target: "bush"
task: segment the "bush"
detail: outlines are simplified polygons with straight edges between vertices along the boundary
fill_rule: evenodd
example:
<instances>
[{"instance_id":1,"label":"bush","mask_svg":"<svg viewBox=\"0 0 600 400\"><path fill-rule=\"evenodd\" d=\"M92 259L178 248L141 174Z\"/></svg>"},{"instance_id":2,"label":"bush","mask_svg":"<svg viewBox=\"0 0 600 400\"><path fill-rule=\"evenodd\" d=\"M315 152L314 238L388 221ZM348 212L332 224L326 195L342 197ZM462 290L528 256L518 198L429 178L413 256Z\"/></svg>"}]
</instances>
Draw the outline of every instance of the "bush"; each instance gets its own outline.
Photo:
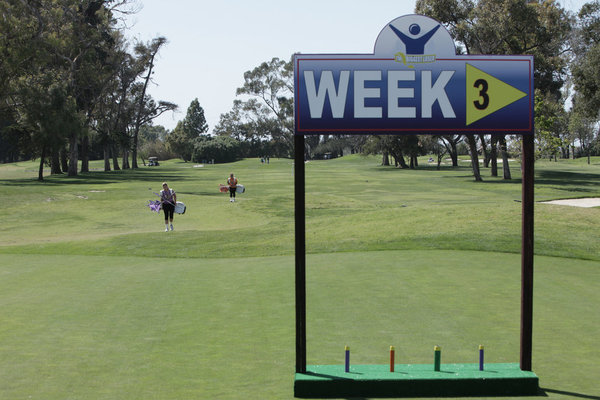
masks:
<instances>
[{"instance_id":1,"label":"bush","mask_svg":"<svg viewBox=\"0 0 600 400\"><path fill-rule=\"evenodd\" d=\"M195 140L192 156L192 162L205 162L209 160L214 160L215 163L233 162L240 158L241 152L241 145L238 140L228 137L221 136L213 137L203 136Z\"/></svg>"},{"instance_id":2,"label":"bush","mask_svg":"<svg viewBox=\"0 0 600 400\"><path fill-rule=\"evenodd\" d=\"M159 161L171 159L177 157L174 153L169 150L165 143L160 140L155 141L149 142L144 143L140 148L138 152L141 157L145 159L153 156L158 157Z\"/></svg>"}]
</instances>

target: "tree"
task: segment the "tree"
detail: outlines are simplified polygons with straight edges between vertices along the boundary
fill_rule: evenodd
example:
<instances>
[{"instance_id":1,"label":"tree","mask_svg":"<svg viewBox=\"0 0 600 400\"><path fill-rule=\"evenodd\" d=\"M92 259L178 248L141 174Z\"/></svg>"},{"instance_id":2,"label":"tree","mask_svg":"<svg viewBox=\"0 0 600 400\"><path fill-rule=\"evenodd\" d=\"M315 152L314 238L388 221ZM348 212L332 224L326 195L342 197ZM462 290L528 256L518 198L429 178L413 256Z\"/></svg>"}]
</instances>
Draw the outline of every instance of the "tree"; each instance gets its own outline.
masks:
<instances>
[{"instance_id":1,"label":"tree","mask_svg":"<svg viewBox=\"0 0 600 400\"><path fill-rule=\"evenodd\" d=\"M137 168L137 159L139 136L139 130L137 135L135 131L137 124L140 123L140 127L152 123L153 120L165 112L177 110L178 106L173 103L165 101L160 101L157 103L147 94L144 99L143 108L141 114L136 114L133 125L128 127L128 132L130 133L129 142L131 144L132 158L132 168ZM138 88L142 85L136 85ZM141 119L137 119L141 116Z\"/></svg>"},{"instance_id":2,"label":"tree","mask_svg":"<svg viewBox=\"0 0 600 400\"><path fill-rule=\"evenodd\" d=\"M453 168L454 167L458 167L458 152L457 148L458 144L463 140L462 135L455 134L453 135L442 135L441 138L445 147L446 147L447 151L451 158Z\"/></svg>"},{"instance_id":3,"label":"tree","mask_svg":"<svg viewBox=\"0 0 600 400\"><path fill-rule=\"evenodd\" d=\"M366 141L367 137L366 135L322 135L321 140L315 148L313 154L321 157L328 153L335 157L342 156L347 152L354 153L359 152Z\"/></svg>"},{"instance_id":4,"label":"tree","mask_svg":"<svg viewBox=\"0 0 600 400\"><path fill-rule=\"evenodd\" d=\"M291 60L287 62L274 57L271 61L263 63L254 69L244 73L244 85L236 90L236 94L249 96L250 98L240 103L241 108L245 113L243 123L251 122L253 129L252 135L266 136L281 144L287 149L289 154L293 154L293 64ZM308 141L314 148L318 143L318 137L316 143Z\"/></svg>"},{"instance_id":5,"label":"tree","mask_svg":"<svg viewBox=\"0 0 600 400\"><path fill-rule=\"evenodd\" d=\"M213 161L218 163L235 161L238 157L240 153L240 142L232 138L223 136L210 137L204 136L195 141L192 158L193 162Z\"/></svg>"},{"instance_id":6,"label":"tree","mask_svg":"<svg viewBox=\"0 0 600 400\"><path fill-rule=\"evenodd\" d=\"M177 105L166 101L159 101L157 105L150 97L146 95L147 88L152 76L155 63L155 59L159 51L167 42L166 37L159 37L154 39L147 45L139 43L135 46L135 52L138 56L138 60L140 75L143 71L147 72L145 77L143 77L143 83L138 94L137 106L133 126L132 149L132 168L138 168L137 161L138 138L140 127L167 111L172 111L177 109Z\"/></svg>"},{"instance_id":7,"label":"tree","mask_svg":"<svg viewBox=\"0 0 600 400\"><path fill-rule=\"evenodd\" d=\"M600 1L596 0L595 1L585 4L580 11L579 16L579 27L577 33L577 39L574 46L574 55L571 66L573 73L573 79L575 90L578 95L578 113L582 113L589 118L598 118L600 111L600 70L597 65L600 65Z\"/></svg>"},{"instance_id":8,"label":"tree","mask_svg":"<svg viewBox=\"0 0 600 400\"><path fill-rule=\"evenodd\" d=\"M177 155L170 153L165 142L166 136L168 135L168 131L161 125L147 125L141 126L139 134L139 145L140 145L138 153L145 166L145 159L152 156L158 157L161 160L173 158Z\"/></svg>"},{"instance_id":9,"label":"tree","mask_svg":"<svg viewBox=\"0 0 600 400\"><path fill-rule=\"evenodd\" d=\"M140 144L144 144L150 142L160 141L164 141L168 132L164 126L160 125L154 125L148 124L140 127L139 138Z\"/></svg>"},{"instance_id":10,"label":"tree","mask_svg":"<svg viewBox=\"0 0 600 400\"><path fill-rule=\"evenodd\" d=\"M544 93L552 93L556 96L560 96L560 90L564 82L567 63L566 53L568 49L567 41L571 28L572 21L565 9L553 0L478 0L417 0L416 11L439 20L446 26L459 45L459 51L464 50L468 54L530 54L535 56L535 86Z\"/></svg>"},{"instance_id":11,"label":"tree","mask_svg":"<svg viewBox=\"0 0 600 400\"><path fill-rule=\"evenodd\" d=\"M208 129L203 109L200 105L197 98L190 103L187 110L186 115L183 121L179 121L176 127L172 132L168 134L166 140L169 148L186 162L192 160L193 149L197 142Z\"/></svg>"},{"instance_id":12,"label":"tree","mask_svg":"<svg viewBox=\"0 0 600 400\"><path fill-rule=\"evenodd\" d=\"M567 12L556 2L552 0L418 0L416 4L416 12L433 17L445 25L458 44L458 51L470 54L530 54L535 57L534 72L535 87L544 95L552 95L555 100L559 100L566 75L568 40L572 21ZM509 180L508 157L503 158L505 178ZM505 142L505 138L498 138L502 147ZM471 159L474 166L476 161Z\"/></svg>"},{"instance_id":13,"label":"tree","mask_svg":"<svg viewBox=\"0 0 600 400\"><path fill-rule=\"evenodd\" d=\"M444 155L446 155L448 151L447 147L443 143L440 136L436 135L423 135L421 141L425 148L427 152L431 154L435 154L437 159L437 170L440 170Z\"/></svg>"},{"instance_id":14,"label":"tree","mask_svg":"<svg viewBox=\"0 0 600 400\"><path fill-rule=\"evenodd\" d=\"M66 139L64 132L77 132L82 126L74 98L68 94L67 85L61 83L60 79L44 74L28 80L27 85L21 87L19 94L21 98L28 98L29 100L21 105L21 109L24 113L20 123L24 127L31 133L35 153L40 159L38 174L38 180L43 180L43 171L47 158L58 154L58 150L63 146ZM51 167L53 173L61 173L60 167L58 163L58 157L52 159Z\"/></svg>"},{"instance_id":15,"label":"tree","mask_svg":"<svg viewBox=\"0 0 600 400\"><path fill-rule=\"evenodd\" d=\"M237 99L233 101L232 110L224 114L221 114L219 121L213 130L213 133L219 136L228 136L240 140L256 141L262 138L261 132L257 129L256 130L250 116L245 107L245 103Z\"/></svg>"},{"instance_id":16,"label":"tree","mask_svg":"<svg viewBox=\"0 0 600 400\"><path fill-rule=\"evenodd\" d=\"M157 50L152 43L148 46L141 44L136 45L136 56L130 54L127 50L127 44L120 33L115 33L115 47L111 54L110 59L114 66L112 75L107 75L105 88L93 112L94 123L91 127L99 134L103 149L106 172L110 170L109 156L112 152L114 170L119 170L117 156L120 149L123 154L123 168L129 168L129 151L132 155L132 168L137 168L137 155L140 129L164 112L175 110L177 105L164 101L155 102L152 97L145 93L152 74L153 58ZM140 77L148 69L148 73L140 81ZM164 42L154 40L158 42L155 46Z\"/></svg>"},{"instance_id":17,"label":"tree","mask_svg":"<svg viewBox=\"0 0 600 400\"><path fill-rule=\"evenodd\" d=\"M582 152L587 155L587 163L591 164L591 150L595 137L596 130L595 126L598 120L587 117L586 112L580 110L576 103L570 114L569 125L569 131L572 133L574 140L578 141L581 147Z\"/></svg>"},{"instance_id":18,"label":"tree","mask_svg":"<svg viewBox=\"0 0 600 400\"><path fill-rule=\"evenodd\" d=\"M135 58L126 51L126 43L121 34L116 34L116 46L113 53L113 59L116 66L113 75L108 78L104 93L94 110L94 117L95 124L91 127L100 135L100 141L103 147L104 165L104 171L110 171L110 157L112 153L113 167L116 171L120 169L117 157L117 149L116 145L119 141L119 135L125 135L125 127L129 124L129 120L133 106L131 100L131 93L133 85L138 76Z\"/></svg>"},{"instance_id":19,"label":"tree","mask_svg":"<svg viewBox=\"0 0 600 400\"><path fill-rule=\"evenodd\" d=\"M94 122L93 112L103 94L107 82L115 67L112 57L115 41L116 21L112 12L127 1L103 0L87 0L83 1L61 0L62 1L32 2L19 1L1 2L0 10L3 17L0 23L0 77L0 107L11 109L12 124L33 132L39 132L43 125L49 125L45 120L50 114L33 112L38 105L54 103L58 92L64 93L67 103L74 101L75 111L79 116L71 119L80 125L65 132L51 133L59 136L52 142L59 143L66 136L69 141L55 145L48 149L53 172L57 172L66 167L70 175L76 175L78 159L82 159L82 170L87 172L87 133ZM66 166L59 162L59 153L63 153L68 142L70 163ZM37 93L41 96L48 95L46 100L32 98L24 93ZM44 142L45 134L33 135L34 141L37 136ZM41 119L32 123L35 114ZM36 89L41 82L44 86ZM80 153L80 139L82 144Z\"/></svg>"},{"instance_id":20,"label":"tree","mask_svg":"<svg viewBox=\"0 0 600 400\"><path fill-rule=\"evenodd\" d=\"M564 109L561 104L556 102L549 98L538 93L535 99L535 111L534 109L535 120L536 158L546 157L551 159L557 157L561 149L565 144L560 136L562 128L559 123L561 114Z\"/></svg>"},{"instance_id":21,"label":"tree","mask_svg":"<svg viewBox=\"0 0 600 400\"><path fill-rule=\"evenodd\" d=\"M193 146L194 144L192 140L186 136L183 127L183 122L179 121L174 129L167 136L166 142L169 150L170 151L176 154L183 160L186 162L191 160Z\"/></svg>"},{"instance_id":22,"label":"tree","mask_svg":"<svg viewBox=\"0 0 600 400\"><path fill-rule=\"evenodd\" d=\"M104 79L98 77L112 72L105 69L115 67L112 63L108 62L109 54L115 43L112 34L116 21L113 17L113 3L123 4L123 2L117 2L109 0L88 0L80 2L67 2L60 6L54 6L61 11L62 18L58 20L57 28L61 30L61 41L55 41L50 55L62 60L62 66L66 71L66 81L69 86L69 90L76 100L78 111L83 115L82 122L86 129L74 130L69 134L69 161L68 172L69 176L77 175L77 165L79 157L79 139L83 140L85 150L88 138L85 134L92 121L92 112L102 94ZM84 172L88 170L87 163L87 155L84 151L82 167ZM51 19L55 19L57 14L52 14ZM52 7L54 3L49 3L48 7ZM52 13L57 10L47 10Z\"/></svg>"},{"instance_id":23,"label":"tree","mask_svg":"<svg viewBox=\"0 0 600 400\"><path fill-rule=\"evenodd\" d=\"M498 151L498 147L497 147L499 139L499 135L495 134L492 134L490 140L490 151L491 169L490 174L491 172L491 176L496 177L498 176L497 163Z\"/></svg>"},{"instance_id":24,"label":"tree","mask_svg":"<svg viewBox=\"0 0 600 400\"><path fill-rule=\"evenodd\" d=\"M76 90L74 69L69 57L64 56L69 47L72 54L76 54L77 46L73 46L72 14L74 4L59 5L53 2L11 2L10 4L3 3L3 23L0 27L3 31L0 49L4 54L0 69L7 74L8 79L0 78L3 93L0 97L2 108L12 116L11 127L13 132L29 132L34 156L40 156L39 180L43 179L43 168L46 158L51 158L52 173L60 173L59 151L64 147L66 134L77 135L81 134L84 121L80 116L79 94ZM86 5L79 3L80 10Z\"/></svg>"},{"instance_id":25,"label":"tree","mask_svg":"<svg viewBox=\"0 0 600 400\"><path fill-rule=\"evenodd\" d=\"M112 149L113 162L118 170L116 145L121 146L124 153L124 167L128 166L128 151L137 152L137 136L140 128L165 111L176 109L176 105L162 101L156 102L144 92L150 81L156 53L166 39L160 38L146 46L137 45L137 58L128 54L123 36L117 27L115 12L130 13L122 8L129 0L59 0L47 2L15 1L0 2L0 117L0 138L4 139L8 131L21 136L29 134L30 140L10 140L11 145L28 146L35 156L42 155L51 160L52 172L68 171L69 175L77 175L77 161L81 158L81 171L88 171L88 150L91 137L104 146L105 170L110 170L108 156ZM61 129L49 128L57 124L46 119L59 116L53 106L59 103L58 99L63 99L62 117L66 121ZM148 71L143 82L137 82L138 76ZM68 145L69 163L64 157Z\"/></svg>"},{"instance_id":26,"label":"tree","mask_svg":"<svg viewBox=\"0 0 600 400\"><path fill-rule=\"evenodd\" d=\"M509 156L508 147L505 135L499 135L498 138L498 142L500 145L501 152L503 164L503 177L506 181L511 179L511 174L509 164Z\"/></svg>"},{"instance_id":27,"label":"tree","mask_svg":"<svg viewBox=\"0 0 600 400\"><path fill-rule=\"evenodd\" d=\"M414 162L412 166L408 164L405 159L405 152L409 145L416 140L417 136L415 135L378 135L370 137L369 139L364 147L364 151L368 154L384 154L382 165L389 165L388 155L391 155L394 160L394 166L402 169L415 167Z\"/></svg>"},{"instance_id":28,"label":"tree","mask_svg":"<svg viewBox=\"0 0 600 400\"><path fill-rule=\"evenodd\" d=\"M569 129L572 141L578 141L582 150L588 155L588 164L590 160L591 150L594 140L594 127L600 116L600 73L598 67L600 60L600 0L595 0L585 4L581 9L578 15L577 29L573 39L573 57L571 65L575 93L573 97L573 107L570 112ZM597 136L600 137L600 131Z\"/></svg>"},{"instance_id":29,"label":"tree","mask_svg":"<svg viewBox=\"0 0 600 400\"><path fill-rule=\"evenodd\" d=\"M476 140L474 134L468 134L464 136L466 137L469 148L473 173L476 181L482 181L480 170Z\"/></svg>"},{"instance_id":30,"label":"tree","mask_svg":"<svg viewBox=\"0 0 600 400\"><path fill-rule=\"evenodd\" d=\"M183 129L187 136L193 139L198 138L204 133L208 132L209 127L206 121L204 110L200 105L198 100L196 97L190 104L187 110L186 116L183 121Z\"/></svg>"},{"instance_id":31,"label":"tree","mask_svg":"<svg viewBox=\"0 0 600 400\"><path fill-rule=\"evenodd\" d=\"M251 98L245 101L237 99L233 101L233 107L231 111L220 116L220 120L214 128L213 133L219 136L227 136L242 142L244 148L250 149L254 149L250 155L255 156L262 156L266 154L281 156L288 156L290 153L289 141L285 140L281 140L281 132L279 128L279 124L276 119L272 118L270 110L257 99Z\"/></svg>"}]
</instances>

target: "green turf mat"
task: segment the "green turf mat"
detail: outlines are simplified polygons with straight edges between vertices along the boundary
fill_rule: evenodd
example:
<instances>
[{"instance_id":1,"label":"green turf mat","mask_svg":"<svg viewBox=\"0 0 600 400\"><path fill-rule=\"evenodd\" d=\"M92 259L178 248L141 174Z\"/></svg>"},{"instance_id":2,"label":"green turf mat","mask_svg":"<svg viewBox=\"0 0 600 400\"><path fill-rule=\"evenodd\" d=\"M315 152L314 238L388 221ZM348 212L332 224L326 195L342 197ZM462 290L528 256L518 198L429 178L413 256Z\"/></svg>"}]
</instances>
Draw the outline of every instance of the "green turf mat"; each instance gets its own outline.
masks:
<instances>
[{"instance_id":1,"label":"green turf mat","mask_svg":"<svg viewBox=\"0 0 600 400\"><path fill-rule=\"evenodd\" d=\"M306 373L296 373L294 390L296 397L312 398L363 397L424 397L467 396L511 396L536 395L539 390L538 378L535 373L521 370L516 363L485 364L484 370L480 372L478 364L442 364L440 371L434 371L433 364L396 364L393 372L389 372L389 365L352 365L349 373L344 372L344 365L308 365Z\"/></svg>"}]
</instances>

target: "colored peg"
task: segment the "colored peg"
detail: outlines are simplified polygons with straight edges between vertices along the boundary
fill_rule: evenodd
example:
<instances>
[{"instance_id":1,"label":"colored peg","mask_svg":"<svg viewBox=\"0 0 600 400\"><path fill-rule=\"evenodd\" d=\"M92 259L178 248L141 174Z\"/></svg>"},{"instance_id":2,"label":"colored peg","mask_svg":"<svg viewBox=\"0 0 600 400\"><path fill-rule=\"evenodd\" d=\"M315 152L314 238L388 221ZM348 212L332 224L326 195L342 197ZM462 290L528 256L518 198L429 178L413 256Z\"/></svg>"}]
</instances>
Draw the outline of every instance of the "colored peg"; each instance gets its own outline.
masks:
<instances>
[{"instance_id":1,"label":"colored peg","mask_svg":"<svg viewBox=\"0 0 600 400\"><path fill-rule=\"evenodd\" d=\"M441 349L438 345L434 346L434 371L440 371L441 361Z\"/></svg>"},{"instance_id":2,"label":"colored peg","mask_svg":"<svg viewBox=\"0 0 600 400\"><path fill-rule=\"evenodd\" d=\"M479 345L479 370L482 371L484 370L484 347L483 345Z\"/></svg>"},{"instance_id":3,"label":"colored peg","mask_svg":"<svg viewBox=\"0 0 600 400\"><path fill-rule=\"evenodd\" d=\"M350 372L350 350L349 346L345 346L345 371L346 373Z\"/></svg>"},{"instance_id":4,"label":"colored peg","mask_svg":"<svg viewBox=\"0 0 600 400\"><path fill-rule=\"evenodd\" d=\"M394 372L395 358L395 350L394 346L390 346L390 372Z\"/></svg>"}]
</instances>

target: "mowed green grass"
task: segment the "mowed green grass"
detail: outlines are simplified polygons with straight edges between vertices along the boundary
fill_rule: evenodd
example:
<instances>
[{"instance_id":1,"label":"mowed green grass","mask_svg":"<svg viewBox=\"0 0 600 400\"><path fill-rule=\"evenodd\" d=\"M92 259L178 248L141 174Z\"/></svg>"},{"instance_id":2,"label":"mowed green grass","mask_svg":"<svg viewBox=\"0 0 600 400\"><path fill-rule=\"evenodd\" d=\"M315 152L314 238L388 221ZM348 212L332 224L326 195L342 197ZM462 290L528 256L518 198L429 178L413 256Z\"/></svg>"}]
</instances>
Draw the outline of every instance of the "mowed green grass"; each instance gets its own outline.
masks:
<instances>
[{"instance_id":1,"label":"mowed green grass","mask_svg":"<svg viewBox=\"0 0 600 400\"><path fill-rule=\"evenodd\" d=\"M98 171L77 177L48 177L45 183L35 182L35 162L0 166L0 198L5 209L0 235L0 399L241 399L292 399L295 363L293 161L272 159L268 166L254 159L231 164L197 166L172 160L156 168L106 173ZM521 188L517 163L513 165L514 182L484 176L485 183L473 183L468 167L438 171L425 165L413 172L380 167L377 158L356 156L307 164L307 261L308 363L313 364L342 364L344 345L351 346L353 363L386 363L388 346L395 345L399 363L431 363L435 344L442 346L442 362L476 362L478 344L485 344L488 362L519 362L519 345ZM600 293L600 210L536 204L533 368L550 399L592 397L600 393L597 337L600 325ZM540 163L536 166L536 200L600 195L600 159L589 166L578 162ZM176 232L163 233L162 215L155 215L144 206L166 179L189 208L185 215L175 217ZM216 189L232 171L248 189L234 205Z\"/></svg>"}]
</instances>

